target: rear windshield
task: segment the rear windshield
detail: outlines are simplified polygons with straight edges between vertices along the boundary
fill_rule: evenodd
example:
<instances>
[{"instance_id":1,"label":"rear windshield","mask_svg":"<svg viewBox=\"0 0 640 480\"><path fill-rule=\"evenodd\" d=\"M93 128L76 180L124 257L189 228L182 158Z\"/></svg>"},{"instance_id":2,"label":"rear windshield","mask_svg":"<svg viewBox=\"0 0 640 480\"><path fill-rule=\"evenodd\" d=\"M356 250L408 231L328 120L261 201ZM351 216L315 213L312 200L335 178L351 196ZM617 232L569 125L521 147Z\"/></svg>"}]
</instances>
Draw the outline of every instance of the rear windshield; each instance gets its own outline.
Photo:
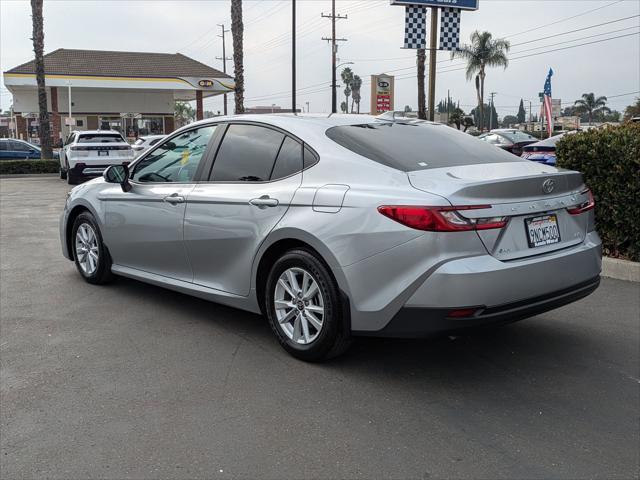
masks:
<instances>
[{"instance_id":1,"label":"rear windshield","mask_svg":"<svg viewBox=\"0 0 640 480\"><path fill-rule=\"evenodd\" d=\"M117 134L106 134L82 134L80 135L77 143L120 143L124 142L123 138Z\"/></svg>"},{"instance_id":2,"label":"rear windshield","mask_svg":"<svg viewBox=\"0 0 640 480\"><path fill-rule=\"evenodd\" d=\"M452 166L522 161L519 157L515 156L467 134L448 126L417 121L403 123L397 122L380 122L365 124L333 127L327 130L326 135L332 140L351 151L382 164L405 172Z\"/></svg>"},{"instance_id":3,"label":"rear windshield","mask_svg":"<svg viewBox=\"0 0 640 480\"><path fill-rule=\"evenodd\" d=\"M533 141L535 142L539 140L537 138L523 132L518 131L514 132L499 132L499 134L509 139L511 142L516 143L526 141Z\"/></svg>"}]
</instances>

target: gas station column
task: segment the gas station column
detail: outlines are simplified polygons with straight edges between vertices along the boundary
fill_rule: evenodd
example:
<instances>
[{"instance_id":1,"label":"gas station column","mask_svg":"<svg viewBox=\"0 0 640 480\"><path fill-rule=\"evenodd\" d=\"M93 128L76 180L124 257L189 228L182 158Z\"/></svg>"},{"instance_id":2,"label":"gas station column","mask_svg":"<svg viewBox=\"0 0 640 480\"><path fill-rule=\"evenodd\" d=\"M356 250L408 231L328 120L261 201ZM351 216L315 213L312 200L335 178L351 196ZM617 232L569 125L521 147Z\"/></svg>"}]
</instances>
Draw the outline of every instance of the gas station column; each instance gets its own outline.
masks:
<instances>
[{"instance_id":1,"label":"gas station column","mask_svg":"<svg viewBox=\"0 0 640 480\"><path fill-rule=\"evenodd\" d=\"M204 118L203 113L203 98L202 91L200 90L196 90L196 118L197 120L201 120Z\"/></svg>"}]
</instances>

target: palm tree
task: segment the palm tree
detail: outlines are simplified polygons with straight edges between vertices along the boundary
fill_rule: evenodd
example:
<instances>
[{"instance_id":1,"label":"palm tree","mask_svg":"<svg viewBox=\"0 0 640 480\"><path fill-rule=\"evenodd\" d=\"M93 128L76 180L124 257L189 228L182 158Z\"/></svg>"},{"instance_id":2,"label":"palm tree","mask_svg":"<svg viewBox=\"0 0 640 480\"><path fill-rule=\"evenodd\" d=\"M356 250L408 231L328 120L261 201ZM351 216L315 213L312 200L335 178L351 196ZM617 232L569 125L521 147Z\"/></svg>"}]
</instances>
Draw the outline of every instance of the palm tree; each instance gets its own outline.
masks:
<instances>
[{"instance_id":1,"label":"palm tree","mask_svg":"<svg viewBox=\"0 0 640 480\"><path fill-rule=\"evenodd\" d=\"M186 125L195 119L196 114L195 110L189 103L185 102L175 102L174 109L174 116L178 125L178 127Z\"/></svg>"},{"instance_id":2,"label":"palm tree","mask_svg":"<svg viewBox=\"0 0 640 480\"><path fill-rule=\"evenodd\" d=\"M589 123L591 126L594 114L607 114L612 111L606 106L607 100L607 96L601 96L596 98L593 92L589 93L584 93L581 99L575 101L573 106L576 106L576 112L583 114L587 114L589 119Z\"/></svg>"},{"instance_id":3,"label":"palm tree","mask_svg":"<svg viewBox=\"0 0 640 480\"><path fill-rule=\"evenodd\" d=\"M351 84L353 80L353 73L351 68L347 67L342 70L341 74L341 78L345 87L344 93L345 95L345 100L348 107L349 103L349 97L351 94Z\"/></svg>"},{"instance_id":4,"label":"palm tree","mask_svg":"<svg viewBox=\"0 0 640 480\"><path fill-rule=\"evenodd\" d=\"M459 58L467 60L466 77L469 81L475 78L479 112L479 123L482 131L484 123L484 84L486 76L486 67L502 67L506 69L509 63L507 53L510 48L510 42L503 39L493 39L492 34L486 31L484 32L475 31L471 36L471 44L463 46L460 50L451 52L451 59Z\"/></svg>"},{"instance_id":5,"label":"palm tree","mask_svg":"<svg viewBox=\"0 0 640 480\"><path fill-rule=\"evenodd\" d=\"M418 95L418 118L421 119L426 120L426 105L425 82L425 71L426 49L417 49L417 73Z\"/></svg>"},{"instance_id":6,"label":"palm tree","mask_svg":"<svg viewBox=\"0 0 640 480\"><path fill-rule=\"evenodd\" d=\"M242 0L231 0L231 11L233 50L234 71L235 81L235 113L239 114L244 112L244 77L243 54L243 31L244 29L242 17Z\"/></svg>"},{"instance_id":7,"label":"palm tree","mask_svg":"<svg viewBox=\"0 0 640 480\"><path fill-rule=\"evenodd\" d=\"M38 91L39 121L39 134L42 159L50 159L53 157L49 118L47 103L47 97L45 81L45 72L43 55L44 45L43 12L43 0L31 0L33 37L32 38L35 57L35 68Z\"/></svg>"},{"instance_id":8,"label":"palm tree","mask_svg":"<svg viewBox=\"0 0 640 480\"><path fill-rule=\"evenodd\" d=\"M362 83L362 79L358 75L354 75L352 81L351 85L352 93L352 98L351 113L354 113L354 101L357 106L357 113L360 114L361 89Z\"/></svg>"}]
</instances>

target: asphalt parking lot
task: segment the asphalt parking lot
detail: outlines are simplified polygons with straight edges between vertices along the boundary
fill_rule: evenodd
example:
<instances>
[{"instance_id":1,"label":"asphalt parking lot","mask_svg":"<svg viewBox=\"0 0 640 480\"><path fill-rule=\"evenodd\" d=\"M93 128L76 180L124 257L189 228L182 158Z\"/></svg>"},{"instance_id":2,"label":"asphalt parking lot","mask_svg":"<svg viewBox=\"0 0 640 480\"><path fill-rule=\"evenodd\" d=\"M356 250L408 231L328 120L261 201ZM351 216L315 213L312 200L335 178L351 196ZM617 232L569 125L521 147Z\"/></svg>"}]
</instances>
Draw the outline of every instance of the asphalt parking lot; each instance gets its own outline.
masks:
<instances>
[{"instance_id":1,"label":"asphalt parking lot","mask_svg":"<svg viewBox=\"0 0 640 480\"><path fill-rule=\"evenodd\" d=\"M56 228L68 186L57 178L0 179L0 408L1 432L0 477L5 478L366 478L522 478L637 478L639 474L640 336L640 285L607 279L593 295L567 307L507 327L463 337L412 341L362 339L343 357L322 365L305 364L288 356L277 344L263 318L126 279L101 288L83 283L73 264L62 257Z\"/></svg>"}]
</instances>

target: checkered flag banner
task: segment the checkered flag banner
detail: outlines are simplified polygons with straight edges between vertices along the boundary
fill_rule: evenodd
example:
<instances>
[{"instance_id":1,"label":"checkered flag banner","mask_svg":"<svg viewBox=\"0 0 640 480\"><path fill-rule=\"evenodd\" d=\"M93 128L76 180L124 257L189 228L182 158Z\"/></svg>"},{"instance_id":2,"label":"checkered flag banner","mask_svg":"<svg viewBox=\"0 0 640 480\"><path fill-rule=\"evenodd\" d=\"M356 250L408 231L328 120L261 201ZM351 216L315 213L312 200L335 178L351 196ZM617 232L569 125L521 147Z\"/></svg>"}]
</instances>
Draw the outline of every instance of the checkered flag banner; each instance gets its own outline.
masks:
<instances>
[{"instance_id":1,"label":"checkered flag banner","mask_svg":"<svg viewBox=\"0 0 640 480\"><path fill-rule=\"evenodd\" d=\"M440 29L440 50L451 50L455 51L459 50L460 34L459 36L460 24L460 9L446 7L441 8Z\"/></svg>"},{"instance_id":2,"label":"checkered flag banner","mask_svg":"<svg viewBox=\"0 0 640 480\"><path fill-rule=\"evenodd\" d=\"M419 6L406 6L405 25L405 31L404 48L409 49L421 49L426 48L426 8Z\"/></svg>"}]
</instances>

